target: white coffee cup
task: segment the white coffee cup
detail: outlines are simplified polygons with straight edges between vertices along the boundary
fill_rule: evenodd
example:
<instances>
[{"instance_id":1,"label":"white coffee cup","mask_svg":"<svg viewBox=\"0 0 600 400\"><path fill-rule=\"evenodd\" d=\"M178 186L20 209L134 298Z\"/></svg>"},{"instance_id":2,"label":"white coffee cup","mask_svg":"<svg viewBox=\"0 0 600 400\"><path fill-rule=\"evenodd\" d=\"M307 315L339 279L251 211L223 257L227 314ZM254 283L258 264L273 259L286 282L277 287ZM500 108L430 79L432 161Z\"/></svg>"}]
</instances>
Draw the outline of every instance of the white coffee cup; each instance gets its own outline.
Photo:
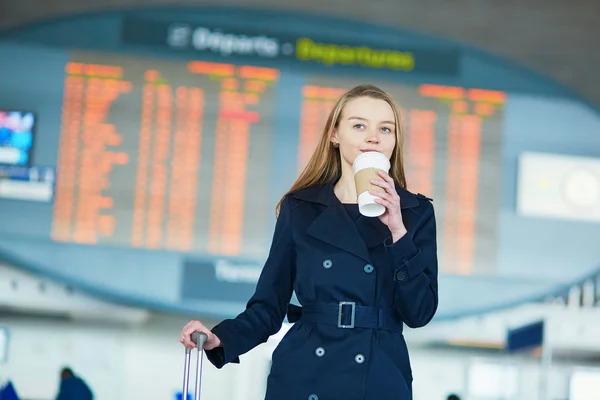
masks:
<instances>
[{"instance_id":1,"label":"white coffee cup","mask_svg":"<svg viewBox=\"0 0 600 400\"><path fill-rule=\"evenodd\" d=\"M370 179L381 179L378 174L378 171L381 170L388 173L391 166L390 162L385 155L379 152L371 151L360 154L355 160L353 164L354 175L358 198L359 212L363 215L369 217L376 217L382 215L386 210L384 206L375 202L376 196L369 193L369 190L384 192L383 188L370 183Z\"/></svg>"}]
</instances>

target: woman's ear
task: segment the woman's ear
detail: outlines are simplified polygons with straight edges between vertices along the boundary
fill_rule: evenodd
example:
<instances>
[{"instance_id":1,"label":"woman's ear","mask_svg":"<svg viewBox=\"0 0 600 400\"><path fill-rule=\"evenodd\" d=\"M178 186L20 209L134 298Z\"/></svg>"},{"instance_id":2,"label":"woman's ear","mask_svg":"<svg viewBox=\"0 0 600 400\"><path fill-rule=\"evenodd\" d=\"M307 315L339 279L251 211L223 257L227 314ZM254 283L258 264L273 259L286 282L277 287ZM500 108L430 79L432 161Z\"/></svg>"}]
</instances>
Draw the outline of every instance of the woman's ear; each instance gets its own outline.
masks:
<instances>
[{"instance_id":1,"label":"woman's ear","mask_svg":"<svg viewBox=\"0 0 600 400\"><path fill-rule=\"evenodd\" d=\"M330 140L333 143L339 143L338 141L337 128L334 128L331 135Z\"/></svg>"}]
</instances>

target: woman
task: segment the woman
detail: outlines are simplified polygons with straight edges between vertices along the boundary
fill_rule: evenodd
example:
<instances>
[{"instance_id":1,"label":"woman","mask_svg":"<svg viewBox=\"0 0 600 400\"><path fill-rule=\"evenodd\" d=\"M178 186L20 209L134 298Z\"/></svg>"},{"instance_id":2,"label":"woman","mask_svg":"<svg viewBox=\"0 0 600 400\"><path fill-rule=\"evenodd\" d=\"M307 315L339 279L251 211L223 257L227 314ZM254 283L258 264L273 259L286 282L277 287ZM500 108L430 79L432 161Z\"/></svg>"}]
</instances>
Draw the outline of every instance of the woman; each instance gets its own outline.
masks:
<instances>
[{"instance_id":1,"label":"woman","mask_svg":"<svg viewBox=\"0 0 600 400\"><path fill-rule=\"evenodd\" d=\"M295 322L273 353L271 371L268 378L266 400L412 399L412 375L407 347L402 334L403 323L412 328L424 326L433 318L438 306L436 232L434 210L429 198L406 191L402 147L403 135L398 112L389 96L377 87L363 84L344 94L332 110L317 148L303 173L277 206L278 218L270 251L255 292L244 311L234 319L226 320L209 330L198 321L191 321L182 330L180 341L188 348L195 347L190 335L197 330L209 336L204 348L210 361L219 369L228 363L239 363L238 357L264 342L279 330L286 313L290 322ZM371 192L387 210L381 217L369 218L359 215L352 163L361 152L374 150L382 153L392 162L389 176L383 172L372 183L386 190ZM288 305L294 290L302 308Z\"/></svg>"}]
</instances>

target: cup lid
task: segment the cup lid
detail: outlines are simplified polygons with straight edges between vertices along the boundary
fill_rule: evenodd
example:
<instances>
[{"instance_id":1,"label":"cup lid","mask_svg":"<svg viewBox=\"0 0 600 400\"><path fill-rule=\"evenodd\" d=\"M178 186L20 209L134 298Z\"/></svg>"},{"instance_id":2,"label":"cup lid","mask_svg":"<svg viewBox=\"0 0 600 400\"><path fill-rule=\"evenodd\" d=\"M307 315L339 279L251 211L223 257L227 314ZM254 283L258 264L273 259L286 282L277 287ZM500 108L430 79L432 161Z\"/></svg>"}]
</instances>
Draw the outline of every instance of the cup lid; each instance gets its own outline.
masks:
<instances>
[{"instance_id":1,"label":"cup lid","mask_svg":"<svg viewBox=\"0 0 600 400\"><path fill-rule=\"evenodd\" d=\"M353 163L353 169L359 161L365 158L372 157L374 157L381 158L382 162L384 159L388 169L391 167L391 163L383 153L375 151L369 151L361 153L357 156Z\"/></svg>"}]
</instances>

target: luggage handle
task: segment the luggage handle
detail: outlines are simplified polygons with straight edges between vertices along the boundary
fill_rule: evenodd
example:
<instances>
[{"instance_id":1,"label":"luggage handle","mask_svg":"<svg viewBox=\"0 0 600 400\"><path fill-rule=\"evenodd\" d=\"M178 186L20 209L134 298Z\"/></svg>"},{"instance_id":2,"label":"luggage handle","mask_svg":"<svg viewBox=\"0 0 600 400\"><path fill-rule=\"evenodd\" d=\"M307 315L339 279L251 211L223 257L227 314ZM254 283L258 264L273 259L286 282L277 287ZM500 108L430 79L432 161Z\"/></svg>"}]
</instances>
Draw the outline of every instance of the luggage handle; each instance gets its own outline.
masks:
<instances>
[{"instance_id":1,"label":"luggage handle","mask_svg":"<svg viewBox=\"0 0 600 400\"><path fill-rule=\"evenodd\" d=\"M193 400L199 400L200 398L201 379L203 356L203 347L208 338L208 336L204 333L198 332L194 332L191 337L192 341L197 344L197 353L196 376L194 396ZM183 385L182 400L187 400L189 384L190 363L191 353L191 349L185 348L184 380Z\"/></svg>"}]
</instances>

